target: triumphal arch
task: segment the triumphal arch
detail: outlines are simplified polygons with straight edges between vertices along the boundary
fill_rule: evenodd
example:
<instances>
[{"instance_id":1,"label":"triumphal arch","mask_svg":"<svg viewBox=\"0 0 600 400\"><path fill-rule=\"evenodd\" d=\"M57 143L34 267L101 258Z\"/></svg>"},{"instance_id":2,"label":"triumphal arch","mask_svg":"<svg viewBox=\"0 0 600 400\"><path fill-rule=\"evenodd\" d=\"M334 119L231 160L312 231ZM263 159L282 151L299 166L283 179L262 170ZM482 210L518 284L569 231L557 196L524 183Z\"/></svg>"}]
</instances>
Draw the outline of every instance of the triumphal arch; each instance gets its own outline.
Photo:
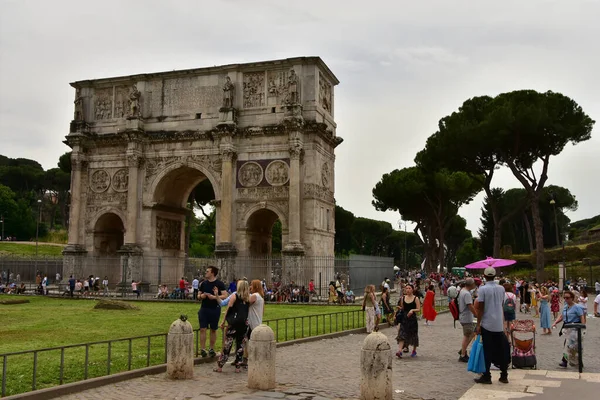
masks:
<instances>
[{"instance_id":1,"label":"triumphal arch","mask_svg":"<svg viewBox=\"0 0 600 400\"><path fill-rule=\"evenodd\" d=\"M71 206L68 245L64 253L64 276L85 274L85 259L118 254L128 265L127 279L140 279L139 268L145 256L185 259L185 223L189 210L187 204L190 193L202 180L208 180L215 194L216 224L216 258L225 270L235 268L235 257L241 255L263 255L271 252L271 229L275 221L281 221L283 253L292 264L303 257L317 255L334 255L334 150L343 140L336 135L334 87L340 82L319 57L302 57L280 60L80 81L71 84L75 89L74 116L66 142L72 149ZM171 269L174 276L179 276L182 264L176 263Z\"/></svg>"}]
</instances>

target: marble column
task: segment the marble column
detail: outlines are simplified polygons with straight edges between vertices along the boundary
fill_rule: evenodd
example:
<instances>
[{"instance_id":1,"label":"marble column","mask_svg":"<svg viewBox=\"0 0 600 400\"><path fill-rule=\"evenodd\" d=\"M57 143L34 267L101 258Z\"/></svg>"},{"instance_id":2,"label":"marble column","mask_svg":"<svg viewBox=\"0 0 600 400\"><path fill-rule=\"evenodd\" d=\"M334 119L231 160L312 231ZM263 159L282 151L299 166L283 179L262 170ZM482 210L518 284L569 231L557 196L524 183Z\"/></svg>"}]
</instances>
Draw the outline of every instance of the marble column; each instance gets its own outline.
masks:
<instances>
[{"instance_id":1,"label":"marble column","mask_svg":"<svg viewBox=\"0 0 600 400\"><path fill-rule=\"evenodd\" d=\"M72 167L71 180L71 195L69 219L69 223L68 244L75 246L81 245L80 227L81 215L81 207L82 171L85 162L81 154L78 152L73 151L71 158Z\"/></svg>"},{"instance_id":2,"label":"marble column","mask_svg":"<svg viewBox=\"0 0 600 400\"><path fill-rule=\"evenodd\" d=\"M138 180L139 172L139 168L141 157L137 154L132 153L127 155L128 173L128 189L127 212L126 230L124 243L127 245L130 244L137 244L137 230L139 209L138 205L139 201L139 193L138 189L139 185Z\"/></svg>"},{"instance_id":3,"label":"marble column","mask_svg":"<svg viewBox=\"0 0 600 400\"><path fill-rule=\"evenodd\" d=\"M82 179L83 170L87 164L77 139L73 139L72 146L73 150L71 158L72 169L71 176L71 196L69 218L68 245L63 249L63 269L62 274L64 283L68 280L70 276L79 277L83 277L83 269L87 252L82 241L81 229L85 228L81 223L86 219L82 217L82 206L85 202L82 195L83 184Z\"/></svg>"},{"instance_id":4,"label":"marble column","mask_svg":"<svg viewBox=\"0 0 600 400\"><path fill-rule=\"evenodd\" d=\"M232 213L233 191L233 161L235 153L232 148L226 148L221 151L222 157L221 188L219 232L219 244L225 245L229 244L232 245Z\"/></svg>"},{"instance_id":5,"label":"marble column","mask_svg":"<svg viewBox=\"0 0 600 400\"><path fill-rule=\"evenodd\" d=\"M289 185L289 205L288 228L289 231L288 242L285 247L284 251L303 252L303 246L301 242L301 211L300 166L300 159L302 151L302 143L299 132L293 132L290 137L290 148L289 152L290 156Z\"/></svg>"}]
</instances>

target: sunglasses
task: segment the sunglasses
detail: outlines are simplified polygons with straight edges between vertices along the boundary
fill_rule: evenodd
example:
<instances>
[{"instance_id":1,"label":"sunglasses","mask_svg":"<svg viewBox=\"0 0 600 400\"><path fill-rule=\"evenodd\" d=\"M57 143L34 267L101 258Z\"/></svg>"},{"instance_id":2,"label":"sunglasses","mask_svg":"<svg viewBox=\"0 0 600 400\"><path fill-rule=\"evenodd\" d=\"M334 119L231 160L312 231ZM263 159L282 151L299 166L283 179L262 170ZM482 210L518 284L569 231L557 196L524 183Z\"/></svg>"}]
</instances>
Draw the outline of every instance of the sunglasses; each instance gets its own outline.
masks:
<instances>
[{"instance_id":1,"label":"sunglasses","mask_svg":"<svg viewBox=\"0 0 600 400\"><path fill-rule=\"evenodd\" d=\"M565 300L570 299L572 298L569 296L565 296L564 298Z\"/></svg>"}]
</instances>

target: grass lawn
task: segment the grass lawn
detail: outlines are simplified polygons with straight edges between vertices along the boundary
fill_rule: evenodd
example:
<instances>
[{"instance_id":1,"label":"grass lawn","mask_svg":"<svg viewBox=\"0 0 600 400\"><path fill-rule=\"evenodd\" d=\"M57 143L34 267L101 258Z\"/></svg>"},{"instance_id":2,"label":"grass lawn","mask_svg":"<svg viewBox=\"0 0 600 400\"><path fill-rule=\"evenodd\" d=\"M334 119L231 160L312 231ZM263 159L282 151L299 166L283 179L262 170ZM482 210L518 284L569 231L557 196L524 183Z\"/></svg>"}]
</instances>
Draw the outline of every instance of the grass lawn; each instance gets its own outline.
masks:
<instances>
[{"instance_id":1,"label":"grass lawn","mask_svg":"<svg viewBox=\"0 0 600 400\"><path fill-rule=\"evenodd\" d=\"M0 242L0 256L4 255L19 256L35 256L36 252L36 248L35 244L29 244L6 242ZM62 256L63 246L53 245L38 244L38 257L51 256Z\"/></svg>"},{"instance_id":2,"label":"grass lawn","mask_svg":"<svg viewBox=\"0 0 600 400\"><path fill-rule=\"evenodd\" d=\"M164 333L168 332L170 324L182 314L187 314L194 329L198 328L197 314L199 303L170 302L134 302L140 311L94 310L95 301L86 299L59 299L30 296L30 303L14 305L0 305L1 324L0 329L0 354L28 350ZM356 311L360 309L359 305L348 306L272 305L266 304L264 320L296 317L291 319L268 323L281 341L365 326L363 312L357 312L308 318L309 315ZM128 370L130 362L132 369L164 363L165 340L162 335L151 339L149 354L147 339L127 340L111 344L110 350L107 344L90 345L88 349L88 378L105 375L110 367L110 373ZM7 356L7 395L19 393L31 390L33 375L33 354ZM36 389L59 384L61 350L37 353ZM63 384L85 378L85 346L66 349L63 354L65 361ZM219 332L216 349L221 349L221 333ZM111 364L107 366L107 357L109 350L111 354ZM129 346L131 346L131 362L129 357Z\"/></svg>"}]
</instances>

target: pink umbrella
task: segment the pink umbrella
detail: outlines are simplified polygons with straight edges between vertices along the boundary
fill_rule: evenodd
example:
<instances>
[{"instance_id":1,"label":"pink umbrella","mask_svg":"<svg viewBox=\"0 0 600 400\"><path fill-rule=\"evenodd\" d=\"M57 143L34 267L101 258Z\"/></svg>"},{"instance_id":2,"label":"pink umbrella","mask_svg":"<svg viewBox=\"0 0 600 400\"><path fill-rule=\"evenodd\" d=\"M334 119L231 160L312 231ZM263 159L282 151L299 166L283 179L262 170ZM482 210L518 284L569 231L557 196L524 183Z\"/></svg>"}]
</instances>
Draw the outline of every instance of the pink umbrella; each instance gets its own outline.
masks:
<instances>
[{"instance_id":1,"label":"pink umbrella","mask_svg":"<svg viewBox=\"0 0 600 400\"><path fill-rule=\"evenodd\" d=\"M482 260L466 265L465 268L470 269L484 269L488 267L492 267L495 268L507 266L515 264L516 262L515 260L501 259L496 259L488 256L485 260Z\"/></svg>"}]
</instances>

